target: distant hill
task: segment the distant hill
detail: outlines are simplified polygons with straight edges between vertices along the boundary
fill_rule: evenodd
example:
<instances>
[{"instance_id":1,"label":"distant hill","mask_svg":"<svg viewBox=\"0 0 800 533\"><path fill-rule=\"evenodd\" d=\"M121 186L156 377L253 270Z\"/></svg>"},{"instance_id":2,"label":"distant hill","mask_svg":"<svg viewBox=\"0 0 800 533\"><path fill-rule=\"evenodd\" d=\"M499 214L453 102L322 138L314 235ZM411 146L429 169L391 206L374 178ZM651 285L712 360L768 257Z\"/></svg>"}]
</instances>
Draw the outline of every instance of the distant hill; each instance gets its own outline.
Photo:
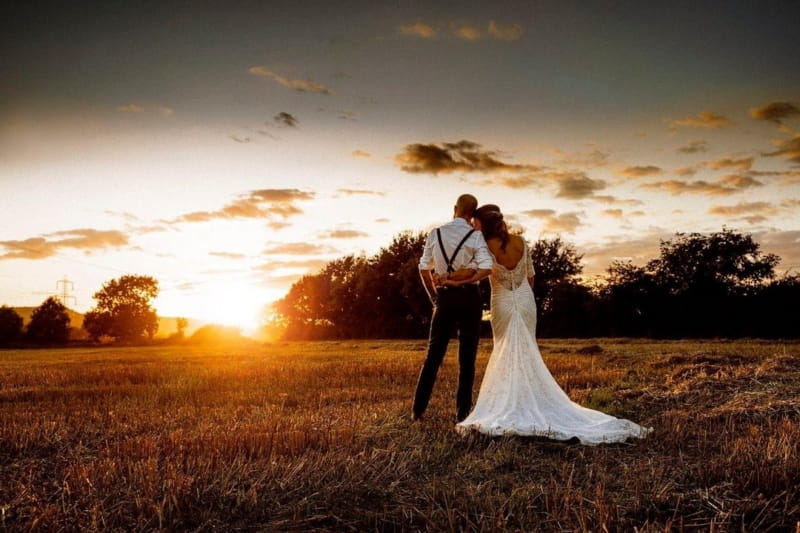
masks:
<instances>
[{"instance_id":1,"label":"distant hill","mask_svg":"<svg viewBox=\"0 0 800 533\"><path fill-rule=\"evenodd\" d=\"M76 340L86 338L86 334L82 329L84 315L67 307L67 313L70 318L70 326L72 330L71 338ZM159 316L159 328L156 337L168 337L177 332L177 321L178 317L163 317ZM197 319L187 318L188 324L185 333L187 337L191 336L196 330L205 325L209 325L209 322ZM34 307L12 307L23 319L24 326L30 322L32 313L36 308Z\"/></svg>"}]
</instances>

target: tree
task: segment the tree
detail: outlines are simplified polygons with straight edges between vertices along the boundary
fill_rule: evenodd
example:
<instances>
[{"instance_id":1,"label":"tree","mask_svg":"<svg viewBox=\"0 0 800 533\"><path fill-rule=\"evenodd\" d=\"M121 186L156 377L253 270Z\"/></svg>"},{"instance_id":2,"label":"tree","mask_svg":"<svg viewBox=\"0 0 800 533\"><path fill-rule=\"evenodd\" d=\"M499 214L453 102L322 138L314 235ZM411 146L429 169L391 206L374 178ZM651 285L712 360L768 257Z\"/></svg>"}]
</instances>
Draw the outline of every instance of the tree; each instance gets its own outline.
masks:
<instances>
[{"instance_id":1,"label":"tree","mask_svg":"<svg viewBox=\"0 0 800 533\"><path fill-rule=\"evenodd\" d=\"M146 337L152 338L158 330L158 317L150 302L159 294L158 282L151 276L125 275L106 282L94 296L98 304L84 316L84 327L92 339L96 340L103 336L107 336L116 340L133 341Z\"/></svg>"},{"instance_id":2,"label":"tree","mask_svg":"<svg viewBox=\"0 0 800 533\"><path fill-rule=\"evenodd\" d=\"M584 271L581 264L582 254L578 254L572 244L565 243L558 237L552 239L541 239L532 244L530 252L535 272L534 283L534 292L536 296L540 314L547 312L552 305L551 293L558 284L572 284L577 283L577 277Z\"/></svg>"},{"instance_id":3,"label":"tree","mask_svg":"<svg viewBox=\"0 0 800 533\"><path fill-rule=\"evenodd\" d=\"M28 325L26 335L32 342L40 344L63 344L67 342L69 338L69 331L70 319L67 313L67 309L59 300L54 297L50 297L34 310L31 316L31 320Z\"/></svg>"},{"instance_id":4,"label":"tree","mask_svg":"<svg viewBox=\"0 0 800 533\"><path fill-rule=\"evenodd\" d=\"M21 337L23 324L23 319L13 308L3 305L0 309L0 346L6 346L15 342Z\"/></svg>"}]
</instances>

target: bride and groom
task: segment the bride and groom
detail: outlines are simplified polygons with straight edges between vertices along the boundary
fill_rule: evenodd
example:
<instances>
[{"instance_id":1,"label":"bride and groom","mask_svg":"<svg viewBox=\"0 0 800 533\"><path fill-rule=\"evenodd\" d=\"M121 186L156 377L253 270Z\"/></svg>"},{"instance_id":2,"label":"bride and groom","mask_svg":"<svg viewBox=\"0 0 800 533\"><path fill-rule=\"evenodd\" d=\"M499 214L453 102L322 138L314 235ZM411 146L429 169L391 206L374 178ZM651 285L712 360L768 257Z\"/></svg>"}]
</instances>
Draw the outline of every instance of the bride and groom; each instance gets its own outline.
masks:
<instances>
[{"instance_id":1,"label":"bride and groom","mask_svg":"<svg viewBox=\"0 0 800 533\"><path fill-rule=\"evenodd\" d=\"M577 439L584 444L623 441L631 437L644 437L650 430L632 422L583 407L571 401L552 376L544 363L536 341L536 305L532 289L535 274L527 244L521 236L509 234L499 207L491 204L478 207L476 197L464 193L457 200L452 221L431 231L428 235L419 265L420 273L426 292L434 305L427 354L419 376L413 404L413 418L420 421L428 405L438 370L453 332L458 331L459 372L456 399L457 429L461 432L475 430L490 435L542 436L557 440ZM488 276L491 281L491 321L494 344L474 409L470 412L477 350L482 316L482 307L478 282Z\"/></svg>"}]
</instances>

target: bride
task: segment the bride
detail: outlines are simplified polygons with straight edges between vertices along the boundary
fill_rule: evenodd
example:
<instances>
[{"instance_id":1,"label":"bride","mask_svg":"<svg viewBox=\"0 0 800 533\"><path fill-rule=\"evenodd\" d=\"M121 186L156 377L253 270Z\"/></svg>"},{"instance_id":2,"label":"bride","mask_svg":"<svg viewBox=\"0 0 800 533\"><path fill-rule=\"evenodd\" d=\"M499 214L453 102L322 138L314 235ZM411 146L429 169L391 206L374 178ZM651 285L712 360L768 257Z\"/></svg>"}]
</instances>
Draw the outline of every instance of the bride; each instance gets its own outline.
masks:
<instances>
[{"instance_id":1,"label":"bride","mask_svg":"<svg viewBox=\"0 0 800 533\"><path fill-rule=\"evenodd\" d=\"M624 441L631 437L643 437L651 430L624 419L619 419L601 412L585 408L573 402L559 386L546 367L537 345L535 332L537 312L532 288L534 271L527 245L523 238L509 233L498 206L486 205L476 210L473 221L476 228L482 232L494 259L491 277L491 320L494 344L474 409L465 420L457 424L457 430L465 433L472 429L491 436L501 435L542 436L557 440L569 440L577 438L583 445ZM439 282L445 285L458 285L460 276L458 271Z\"/></svg>"}]
</instances>

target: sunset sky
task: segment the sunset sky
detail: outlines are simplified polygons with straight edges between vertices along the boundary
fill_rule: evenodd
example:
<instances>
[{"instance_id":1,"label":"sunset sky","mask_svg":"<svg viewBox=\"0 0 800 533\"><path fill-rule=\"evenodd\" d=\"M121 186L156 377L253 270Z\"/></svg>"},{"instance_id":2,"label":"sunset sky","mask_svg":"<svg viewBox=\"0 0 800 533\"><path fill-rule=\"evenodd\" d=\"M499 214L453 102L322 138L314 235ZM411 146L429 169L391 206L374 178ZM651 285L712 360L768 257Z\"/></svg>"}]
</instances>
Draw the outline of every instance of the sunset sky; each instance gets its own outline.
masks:
<instances>
[{"instance_id":1,"label":"sunset sky","mask_svg":"<svg viewBox=\"0 0 800 533\"><path fill-rule=\"evenodd\" d=\"M0 305L35 306L56 290L56 281L65 276L74 283L75 310L88 311L102 282L126 273L153 275L161 282L157 312L254 327L262 307L284 295L293 281L348 253L374 254L402 230L422 231L451 218L454 199L465 191L500 207L529 240L560 235L584 254L585 275L602 274L612 259L630 259L639 265L657 255L659 241L680 232L714 232L726 227L753 235L765 251L782 256L779 272L800 270L800 2L667 2L563 1L485 2L265 1L7 2L0 9Z\"/></svg>"}]
</instances>

